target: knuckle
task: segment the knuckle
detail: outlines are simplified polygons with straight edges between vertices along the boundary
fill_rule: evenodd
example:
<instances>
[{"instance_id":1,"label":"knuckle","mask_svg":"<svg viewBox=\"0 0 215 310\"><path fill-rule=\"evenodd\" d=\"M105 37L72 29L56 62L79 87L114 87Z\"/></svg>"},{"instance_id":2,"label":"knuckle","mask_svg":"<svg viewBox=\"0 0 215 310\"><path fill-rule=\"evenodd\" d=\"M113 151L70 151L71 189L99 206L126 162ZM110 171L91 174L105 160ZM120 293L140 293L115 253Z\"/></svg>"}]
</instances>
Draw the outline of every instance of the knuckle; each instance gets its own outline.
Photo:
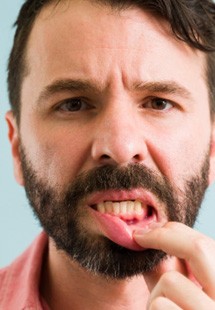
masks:
<instances>
[{"instance_id":1,"label":"knuckle","mask_svg":"<svg viewBox=\"0 0 215 310\"><path fill-rule=\"evenodd\" d=\"M182 224L178 222L167 222L165 225L166 228L172 230L172 229L179 230L181 229L181 226Z\"/></svg>"},{"instance_id":2,"label":"knuckle","mask_svg":"<svg viewBox=\"0 0 215 310\"><path fill-rule=\"evenodd\" d=\"M161 276L160 281L160 285L167 290L178 284L179 278L180 276L178 272L176 271L169 271L167 272Z\"/></svg>"},{"instance_id":3,"label":"knuckle","mask_svg":"<svg viewBox=\"0 0 215 310\"><path fill-rule=\"evenodd\" d=\"M166 309L164 308L166 304L166 300L165 298L160 296L161 297L158 297L152 301L150 305L147 309L150 310L155 310Z\"/></svg>"},{"instance_id":4,"label":"knuckle","mask_svg":"<svg viewBox=\"0 0 215 310\"><path fill-rule=\"evenodd\" d=\"M212 248L214 249L215 247L214 242L213 242L208 238L207 238L204 236L199 236L193 240L193 245L194 249L193 253L198 253L198 255L203 255L208 252L209 249Z\"/></svg>"}]
</instances>

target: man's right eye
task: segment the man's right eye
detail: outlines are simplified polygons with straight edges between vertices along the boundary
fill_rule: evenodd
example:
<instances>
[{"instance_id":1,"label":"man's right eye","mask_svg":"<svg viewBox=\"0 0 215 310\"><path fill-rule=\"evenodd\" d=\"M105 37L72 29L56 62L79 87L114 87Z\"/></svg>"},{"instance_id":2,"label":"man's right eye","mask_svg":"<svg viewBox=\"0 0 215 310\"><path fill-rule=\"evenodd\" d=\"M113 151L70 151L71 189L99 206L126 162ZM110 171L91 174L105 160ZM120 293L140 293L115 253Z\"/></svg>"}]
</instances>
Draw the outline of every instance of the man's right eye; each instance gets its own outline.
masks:
<instances>
[{"instance_id":1,"label":"man's right eye","mask_svg":"<svg viewBox=\"0 0 215 310\"><path fill-rule=\"evenodd\" d=\"M83 110L89 109L89 105L81 98L68 98L70 99L63 100L58 106L58 110L60 111L71 112L75 112Z\"/></svg>"}]
</instances>

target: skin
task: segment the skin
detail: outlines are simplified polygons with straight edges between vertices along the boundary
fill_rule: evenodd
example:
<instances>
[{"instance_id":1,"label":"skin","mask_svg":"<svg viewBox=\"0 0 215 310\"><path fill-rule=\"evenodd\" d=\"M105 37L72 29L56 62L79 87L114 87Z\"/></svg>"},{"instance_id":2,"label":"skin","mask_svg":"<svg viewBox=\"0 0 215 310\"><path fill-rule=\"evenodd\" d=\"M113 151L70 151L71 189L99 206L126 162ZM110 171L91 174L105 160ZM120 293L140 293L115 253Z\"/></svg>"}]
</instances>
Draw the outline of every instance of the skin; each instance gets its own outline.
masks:
<instances>
[{"instance_id":1,"label":"skin","mask_svg":"<svg viewBox=\"0 0 215 310\"><path fill-rule=\"evenodd\" d=\"M211 121L210 116L207 84L205 78L205 56L200 52L193 50L173 37L166 23L137 8L130 9L120 12L113 11L107 7L93 5L86 1L74 1L70 3L63 3L53 10L52 5L43 9L34 26L28 43L27 58L29 71L23 82L21 98L22 103L20 125L18 129L12 112L8 112L6 118L8 123L16 180L24 186L19 153L20 139L39 176L52 186L63 188L81 172L107 163L122 166L135 162L142 163L160 174L165 176L183 190L183 179L193 174L201 164L211 142L209 184L214 180L214 126ZM213 240L181 224L169 223L165 219L166 225L148 232L143 230L135 233L133 238L143 247L162 249L173 257L159 267L157 271L150 274L133 278L128 281L107 281L100 277L93 276L68 259L64 253L57 251L53 241L49 239L49 250L42 279L46 286L41 285L42 293L52 309L103 309L195 309L197 300L200 309L211 309L215 307L215 270L213 260L215 256L215 245ZM96 89L72 91L65 90L44 97L44 90L53 82L62 79L76 79L87 80L96 85ZM73 113L57 108L63 100L76 96L84 97L90 108ZM150 105L152 96L167 99L167 107L163 110L156 110ZM168 91L152 89L146 86L161 82L165 84L178 85L174 91ZM89 230L97 231L90 216L86 222ZM146 87L135 89L134 85L141 84Z\"/></svg>"}]
</instances>

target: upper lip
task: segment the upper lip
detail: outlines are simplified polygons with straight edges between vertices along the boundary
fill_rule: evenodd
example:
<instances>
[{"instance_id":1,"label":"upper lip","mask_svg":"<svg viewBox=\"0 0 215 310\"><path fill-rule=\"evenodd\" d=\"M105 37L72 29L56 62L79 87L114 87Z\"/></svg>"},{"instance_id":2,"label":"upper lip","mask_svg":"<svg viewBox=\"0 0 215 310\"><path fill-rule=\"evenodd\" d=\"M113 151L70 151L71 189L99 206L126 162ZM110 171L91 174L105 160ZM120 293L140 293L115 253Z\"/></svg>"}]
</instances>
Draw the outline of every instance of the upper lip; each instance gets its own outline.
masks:
<instances>
[{"instance_id":1,"label":"upper lip","mask_svg":"<svg viewBox=\"0 0 215 310\"><path fill-rule=\"evenodd\" d=\"M150 192L146 190L141 188L136 188L138 189L126 190L111 190L96 192L89 196L86 200L86 205L91 206L96 205L102 202L109 201L118 201L118 202L122 201L137 200L144 204L154 208L155 212L157 213L158 219L158 221L161 217L163 218L165 212L163 204L161 203L157 197L156 197Z\"/></svg>"}]
</instances>

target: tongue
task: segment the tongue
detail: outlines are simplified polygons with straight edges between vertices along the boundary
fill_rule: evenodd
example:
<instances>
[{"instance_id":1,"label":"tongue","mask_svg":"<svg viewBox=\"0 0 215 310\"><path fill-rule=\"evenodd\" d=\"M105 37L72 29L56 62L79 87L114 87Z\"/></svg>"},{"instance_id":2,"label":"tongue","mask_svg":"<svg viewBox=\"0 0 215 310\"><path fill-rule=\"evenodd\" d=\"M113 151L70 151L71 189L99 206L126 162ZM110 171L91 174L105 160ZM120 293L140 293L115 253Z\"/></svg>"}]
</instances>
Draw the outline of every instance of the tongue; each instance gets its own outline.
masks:
<instances>
[{"instance_id":1,"label":"tongue","mask_svg":"<svg viewBox=\"0 0 215 310\"><path fill-rule=\"evenodd\" d=\"M137 244L134 240L133 237L133 233L134 229L139 227L135 227L135 225L127 225L127 223L118 217L108 214L101 213L94 211L93 213L100 225L101 229L105 236L111 240L119 245L132 250L140 251L145 250Z\"/></svg>"}]
</instances>

